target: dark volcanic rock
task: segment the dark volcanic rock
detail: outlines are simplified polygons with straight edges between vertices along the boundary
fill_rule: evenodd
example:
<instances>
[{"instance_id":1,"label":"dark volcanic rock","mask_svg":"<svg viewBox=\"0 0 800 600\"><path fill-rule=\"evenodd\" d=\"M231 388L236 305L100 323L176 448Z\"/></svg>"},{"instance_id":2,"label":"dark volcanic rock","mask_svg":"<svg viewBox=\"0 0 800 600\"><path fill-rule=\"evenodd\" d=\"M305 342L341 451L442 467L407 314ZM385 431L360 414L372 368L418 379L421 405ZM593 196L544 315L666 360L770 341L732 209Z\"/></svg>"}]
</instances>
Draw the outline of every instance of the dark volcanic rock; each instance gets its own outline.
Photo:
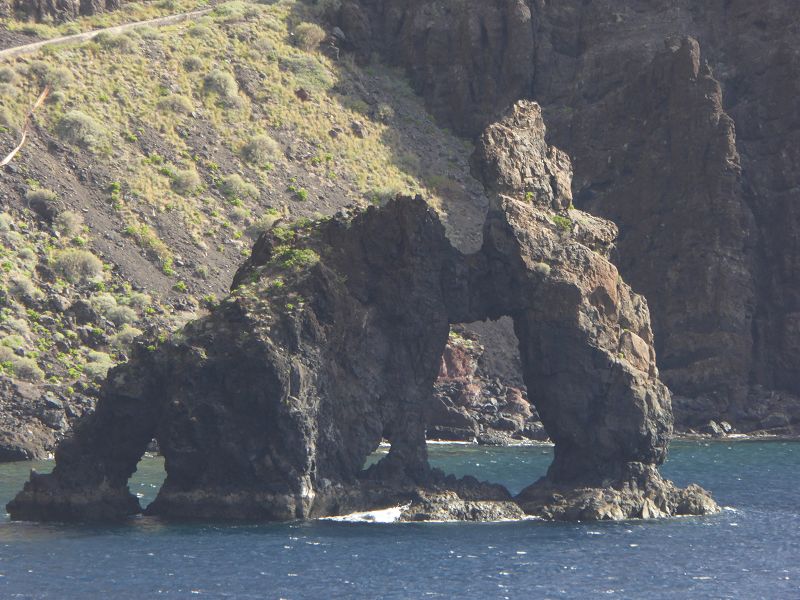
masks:
<instances>
[{"instance_id":1,"label":"dark volcanic rock","mask_svg":"<svg viewBox=\"0 0 800 600\"><path fill-rule=\"evenodd\" d=\"M479 131L494 117L500 116L507 107L517 99L529 95L532 90L534 43L530 6L524 0L485 0L466 2L432 2L425 0L364 0L360 3L349 0L343 4L337 21L353 48L365 56L377 49L395 62L408 66L411 79L435 114L458 131Z\"/></svg>"},{"instance_id":2,"label":"dark volcanic rock","mask_svg":"<svg viewBox=\"0 0 800 600\"><path fill-rule=\"evenodd\" d=\"M529 103L516 103L507 117L489 126L482 134L472 159L473 173L491 193L520 194L556 211L566 209L572 205L572 167L569 157L557 148L546 143L544 135L545 128L541 110L531 110Z\"/></svg>"},{"instance_id":3,"label":"dark volcanic rock","mask_svg":"<svg viewBox=\"0 0 800 600\"><path fill-rule=\"evenodd\" d=\"M433 388L451 324L511 316L519 342L525 383L556 450L548 475L525 491L518 501L526 512L552 518L615 518L710 512L716 507L701 489L678 490L658 476L672 428L669 393L658 377L646 302L624 283L614 265L571 233L572 210L556 216L545 198L527 198L518 190L515 196L496 196L485 224L483 249L467 256L452 248L436 215L421 199L399 198L382 207L313 224L274 228L259 239L251 256L236 275L231 294L210 315L192 323L154 351L141 345L128 362L110 371L96 411L80 423L73 438L59 446L52 475L34 476L7 507L13 518L72 520L123 517L141 510L126 483L151 440L155 438L166 460L167 479L147 513L166 517L281 520L347 513L417 500L421 507L414 514L482 519L514 515L504 488L446 477L427 466L425 431ZM387 456L364 472L361 466L384 437L392 444ZM539 124L538 105L521 103L515 114L527 113L526 122ZM607 508L580 511L587 495L602 495ZM545 129L535 126L526 131L532 146ZM554 176L568 178L568 165ZM594 237L603 238L608 228L602 226Z\"/></svg>"},{"instance_id":4,"label":"dark volcanic rock","mask_svg":"<svg viewBox=\"0 0 800 600\"><path fill-rule=\"evenodd\" d=\"M86 16L110 10L115 10L121 6L123 0L14 0L14 9L18 14L23 14L30 19L41 21L52 19L59 21L70 20L80 16Z\"/></svg>"},{"instance_id":5,"label":"dark volcanic rock","mask_svg":"<svg viewBox=\"0 0 800 600\"><path fill-rule=\"evenodd\" d=\"M800 86L800 60L794 50L800 40L792 1L778 0L759 5L745 0L679 1L644 0L547 2L540 0L410 2L362 0L347 13L358 14L359 49L382 50L389 60L405 66L434 115L461 133L475 136L517 98L535 98L544 107L553 140L575 158L575 205L616 221L620 227L619 266L626 280L650 300L663 378L684 400L675 413L683 428L725 418L744 430L760 427L748 402L776 391L794 405L800 392L800 279L796 276L800 262L800 184L800 110L795 100ZM508 36L493 35L505 27Z\"/></svg>"}]
</instances>

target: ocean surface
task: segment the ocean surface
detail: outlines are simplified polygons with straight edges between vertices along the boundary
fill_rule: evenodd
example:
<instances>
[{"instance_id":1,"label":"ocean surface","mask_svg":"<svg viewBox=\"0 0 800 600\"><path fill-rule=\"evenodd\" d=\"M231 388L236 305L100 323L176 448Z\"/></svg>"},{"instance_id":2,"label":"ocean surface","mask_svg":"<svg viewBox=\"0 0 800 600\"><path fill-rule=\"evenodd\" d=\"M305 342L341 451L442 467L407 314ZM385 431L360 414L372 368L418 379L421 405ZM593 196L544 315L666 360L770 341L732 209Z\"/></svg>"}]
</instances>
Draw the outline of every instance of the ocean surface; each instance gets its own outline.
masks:
<instances>
[{"instance_id":1,"label":"ocean surface","mask_svg":"<svg viewBox=\"0 0 800 600\"><path fill-rule=\"evenodd\" d=\"M0 520L0 598L74 598L78 599L182 598L685 598L800 599L800 442L674 442L664 473L680 485L698 481L727 509L715 517L612 523L554 524L533 521L489 524L383 524L322 521L302 523L259 525L207 524L167 524L141 517L123 525L105 527L20 523ZM505 484L515 493L544 473L553 455L549 447L490 448L454 445L431 446L432 463L450 473L473 475ZM0 465L0 502L4 505L24 483L29 469L50 470L52 462ZM154 497L163 478L163 463L157 458L144 459L130 486L146 503Z\"/></svg>"}]
</instances>

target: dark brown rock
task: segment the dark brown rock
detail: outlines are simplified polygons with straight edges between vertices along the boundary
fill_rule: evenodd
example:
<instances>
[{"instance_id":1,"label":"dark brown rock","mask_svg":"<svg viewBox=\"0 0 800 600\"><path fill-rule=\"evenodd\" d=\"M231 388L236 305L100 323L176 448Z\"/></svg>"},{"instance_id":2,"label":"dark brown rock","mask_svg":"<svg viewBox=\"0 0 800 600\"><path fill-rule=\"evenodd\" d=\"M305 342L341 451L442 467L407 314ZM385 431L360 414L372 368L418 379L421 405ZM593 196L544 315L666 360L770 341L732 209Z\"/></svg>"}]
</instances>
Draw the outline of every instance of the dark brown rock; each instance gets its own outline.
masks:
<instances>
[{"instance_id":1,"label":"dark brown rock","mask_svg":"<svg viewBox=\"0 0 800 600\"><path fill-rule=\"evenodd\" d=\"M725 418L742 429L760 428L749 402L764 389L795 400L800 392L800 279L796 276L800 263L800 184L800 111L796 99L800 81L795 4L780 0L761 5L743 0L716 0L709 2L639 0L584 2L447 1L435 3L363 0L347 14L359 14L357 47L382 50L389 60L405 66L431 110L443 123L469 136L477 135L518 98L534 98L544 107L553 141L575 158L575 205L614 220L621 228L617 259L623 276L650 300L663 378L682 399L676 414L683 428ZM506 36L492 35L504 27Z\"/></svg>"},{"instance_id":2,"label":"dark brown rock","mask_svg":"<svg viewBox=\"0 0 800 600\"><path fill-rule=\"evenodd\" d=\"M60 22L73 19L80 16L87 16L116 9L121 6L122 0L14 0L14 10L18 13L23 14L29 18L38 21L53 19Z\"/></svg>"},{"instance_id":3,"label":"dark brown rock","mask_svg":"<svg viewBox=\"0 0 800 600\"><path fill-rule=\"evenodd\" d=\"M482 0L465 3L397 0L364 0L360 3L349 1L344 3L337 21L353 48L365 57L375 50L382 51L391 61L407 66L413 83L426 100L433 113L449 126L459 131L479 132L494 117L498 116L516 99L529 95L532 90L534 42L531 9L524 0Z\"/></svg>"},{"instance_id":4,"label":"dark brown rock","mask_svg":"<svg viewBox=\"0 0 800 600\"><path fill-rule=\"evenodd\" d=\"M511 109L511 113L503 120L489 126L482 134L472 159L473 172L491 193L520 194L532 201L533 199L556 211L566 209L572 205L572 167L569 157L553 146L548 146L545 140L545 127L541 111L525 102L518 102Z\"/></svg>"},{"instance_id":5,"label":"dark brown rock","mask_svg":"<svg viewBox=\"0 0 800 600\"><path fill-rule=\"evenodd\" d=\"M525 384L556 450L548 474L516 499L526 513L553 519L645 518L717 510L712 500L699 488L680 490L660 477L656 467L664 461L673 425L669 392L659 379L646 301L625 284L615 266L572 234L572 209L554 213L548 189L530 189L525 178L517 180L516 148L502 136L483 135L475 155L475 168L481 171L483 157L492 162L506 193L493 196L480 251L466 256L451 245L435 212L420 198L397 198L385 206L317 223L274 228L262 235L234 279L231 295L206 317L191 323L155 351L141 344L128 363L109 372L96 412L80 422L73 438L60 445L53 474L33 477L7 508L13 518L77 520L128 516L141 510L126 483L153 438L164 455L168 476L148 513L165 517L288 520L381 506L413 498L409 518L482 520L517 514L504 487L445 477L428 466L425 435L436 376L458 380L475 368L467 345L444 352L452 324L511 316L518 339ZM538 104L520 102L495 129L512 127L521 147L542 150L524 155L530 174L552 169L551 178L570 188L570 161L547 162L559 152L543 143L545 133ZM522 395L510 394L515 411L496 414L494 429L514 431L524 427ZM362 473L363 462L385 436L392 446L387 456ZM604 238L609 227L602 226L588 238Z\"/></svg>"},{"instance_id":6,"label":"dark brown rock","mask_svg":"<svg viewBox=\"0 0 800 600\"><path fill-rule=\"evenodd\" d=\"M110 371L97 408L58 449L53 474L33 477L7 508L13 518L70 520L120 518L141 511L126 482L154 437L166 460L167 479L147 513L170 518L210 518L288 520L383 507L432 494L438 508L416 512L458 518L492 518L510 514L508 493L502 487L445 477L428 466L424 431L431 397L451 324L511 316L519 340L525 384L555 447L555 458L546 477L522 494L524 511L554 518L617 518L646 516L642 502L653 502L661 515L710 510L716 505L702 492L681 492L658 476L672 427L669 393L658 377L646 302L623 282L614 266L562 227L546 203L498 195L488 216L482 250L467 256L452 247L436 214L419 198L397 198L383 207L310 225L274 228L262 236L235 278L231 295L208 316L192 323L154 351L141 344L128 363ZM590 512L572 508L587 494L605 493L610 509ZM392 444L388 456L362 473L363 462L384 437ZM566 509L551 510L544 494L555 487L566 492ZM634 357L623 356L619 350L633 338L643 350ZM544 134L532 127L530 137Z\"/></svg>"}]
</instances>

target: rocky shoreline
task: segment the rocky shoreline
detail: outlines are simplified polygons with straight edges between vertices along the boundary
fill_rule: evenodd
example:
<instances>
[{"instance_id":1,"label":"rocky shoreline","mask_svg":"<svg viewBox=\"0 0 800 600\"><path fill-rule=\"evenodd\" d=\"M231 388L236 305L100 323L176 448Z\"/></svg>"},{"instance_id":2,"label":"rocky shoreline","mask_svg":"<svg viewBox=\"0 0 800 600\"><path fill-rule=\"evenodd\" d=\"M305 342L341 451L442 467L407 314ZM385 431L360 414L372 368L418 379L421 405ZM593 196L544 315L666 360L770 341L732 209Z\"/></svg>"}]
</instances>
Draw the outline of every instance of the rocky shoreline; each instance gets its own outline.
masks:
<instances>
[{"instance_id":1,"label":"rocky shoreline","mask_svg":"<svg viewBox=\"0 0 800 600\"><path fill-rule=\"evenodd\" d=\"M492 197L480 251L466 255L452 246L436 213L420 198L397 197L382 207L342 213L331 219L276 227L263 234L234 278L231 294L215 308L158 346L139 344L126 363L109 371L95 411L79 421L73 435L59 445L52 474L34 475L7 508L13 519L84 521L120 519L143 512L126 483L153 438L165 458L167 478L145 514L171 519L226 519L280 521L346 514L411 502L413 518L488 520L531 515L553 520L598 520L711 514L719 509L707 492L696 486L679 489L659 475L673 428L669 391L659 378L646 300L633 292L607 258L616 232L613 224L571 209L571 166L568 157L545 142L545 127L538 104L521 102L484 132L472 161ZM426 437L434 392L452 325L505 317L513 319L525 386L545 430L554 442L554 459L546 475L514 497L502 486L444 475L428 465ZM485 417L520 424L534 415L520 394L506 394L503 412ZM365 461L385 438L391 445L387 456L364 470Z\"/></svg>"}]
</instances>

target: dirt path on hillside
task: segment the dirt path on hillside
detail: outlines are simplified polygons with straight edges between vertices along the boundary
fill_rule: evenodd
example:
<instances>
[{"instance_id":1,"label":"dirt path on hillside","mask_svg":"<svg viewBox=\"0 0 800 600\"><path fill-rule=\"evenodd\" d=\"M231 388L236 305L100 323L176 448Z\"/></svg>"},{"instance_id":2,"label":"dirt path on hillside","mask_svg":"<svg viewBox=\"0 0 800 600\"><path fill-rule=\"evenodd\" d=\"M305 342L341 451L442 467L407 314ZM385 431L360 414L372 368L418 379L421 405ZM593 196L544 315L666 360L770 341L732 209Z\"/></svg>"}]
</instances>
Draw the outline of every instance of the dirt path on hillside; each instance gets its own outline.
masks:
<instances>
[{"instance_id":1,"label":"dirt path on hillside","mask_svg":"<svg viewBox=\"0 0 800 600\"><path fill-rule=\"evenodd\" d=\"M141 21L132 22L105 28L84 32L7 48L0 50L0 60L14 57L34 52L48 46L78 42L82 42L90 40L99 34L105 32L113 34L121 33L142 26L157 26L170 24L192 19L210 13L214 8L208 8Z\"/></svg>"}]
</instances>

